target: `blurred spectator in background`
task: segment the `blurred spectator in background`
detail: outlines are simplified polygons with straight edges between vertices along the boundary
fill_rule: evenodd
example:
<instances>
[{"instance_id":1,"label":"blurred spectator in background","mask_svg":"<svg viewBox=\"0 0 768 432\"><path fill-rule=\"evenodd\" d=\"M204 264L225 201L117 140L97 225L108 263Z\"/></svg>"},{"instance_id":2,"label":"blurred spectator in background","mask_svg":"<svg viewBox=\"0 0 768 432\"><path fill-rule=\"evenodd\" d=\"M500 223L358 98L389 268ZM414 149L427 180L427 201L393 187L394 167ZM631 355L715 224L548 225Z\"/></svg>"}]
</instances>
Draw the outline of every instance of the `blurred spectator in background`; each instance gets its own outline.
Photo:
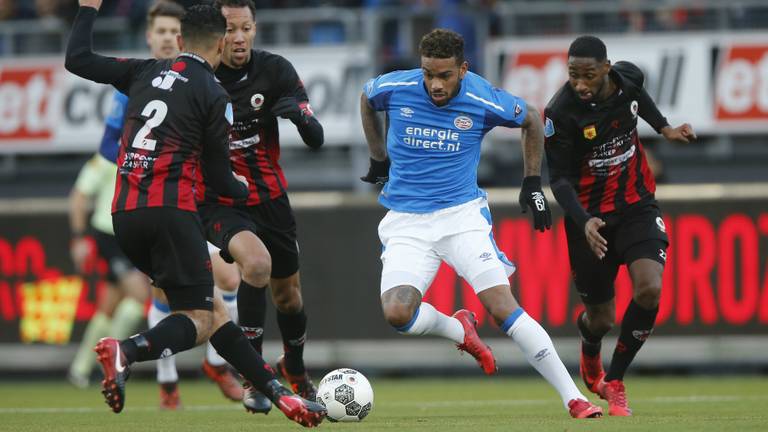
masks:
<instances>
[{"instance_id":1,"label":"blurred spectator in background","mask_svg":"<svg viewBox=\"0 0 768 432\"><path fill-rule=\"evenodd\" d=\"M4 21L11 20L16 18L16 7L15 0L0 0L0 21Z\"/></svg>"},{"instance_id":2,"label":"blurred spectator in background","mask_svg":"<svg viewBox=\"0 0 768 432\"><path fill-rule=\"evenodd\" d=\"M476 73L482 73L482 60L478 48L476 33L476 17L472 14L468 14L462 8L463 1L459 0L433 0L437 9L437 13L435 17L434 27L439 28L445 28L453 31L463 36L464 42L464 50L465 58L469 65L469 69Z\"/></svg>"},{"instance_id":3,"label":"blurred spectator in background","mask_svg":"<svg viewBox=\"0 0 768 432\"><path fill-rule=\"evenodd\" d=\"M34 0L34 8L35 14L37 18L43 20L54 19L58 19L59 17L61 2L60 0Z\"/></svg>"}]
</instances>

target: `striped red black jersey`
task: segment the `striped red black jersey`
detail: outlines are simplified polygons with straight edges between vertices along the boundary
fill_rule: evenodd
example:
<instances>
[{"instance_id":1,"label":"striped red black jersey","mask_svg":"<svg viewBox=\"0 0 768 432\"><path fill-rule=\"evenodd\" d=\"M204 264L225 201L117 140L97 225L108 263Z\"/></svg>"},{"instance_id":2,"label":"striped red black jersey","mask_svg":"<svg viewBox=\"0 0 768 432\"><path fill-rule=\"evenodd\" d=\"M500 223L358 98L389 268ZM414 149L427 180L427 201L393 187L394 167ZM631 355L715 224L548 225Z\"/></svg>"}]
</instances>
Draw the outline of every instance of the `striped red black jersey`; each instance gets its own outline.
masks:
<instances>
[{"instance_id":1,"label":"striped red black jersey","mask_svg":"<svg viewBox=\"0 0 768 432\"><path fill-rule=\"evenodd\" d=\"M78 12L67 49L66 68L71 72L89 80L112 85L129 98L117 162L118 170L117 183L112 204L112 212L127 211L145 207L174 207L182 210L197 211L194 193L198 167L202 166L211 182L220 192L236 197L245 195L246 188L233 177L229 160L228 143L233 114L229 96L213 77L213 70L206 60L194 54L183 53L173 60L154 60L118 59L95 54L92 49L91 35L96 14L95 8L81 7Z\"/></svg>"},{"instance_id":2,"label":"striped red black jersey","mask_svg":"<svg viewBox=\"0 0 768 432\"><path fill-rule=\"evenodd\" d=\"M302 109L309 110L309 100L303 84L291 63L282 56L261 50L252 50L249 63L237 70L222 64L217 68L216 77L231 97L234 108L234 122L231 134L230 151L230 159L235 172L246 177L249 185L249 193L246 199L235 200L221 196L209 187L207 178L204 185L197 190L198 202L216 203L229 206L238 205L257 205L276 198L286 193L287 182L279 162L280 153L278 121L270 108L281 98L287 96L295 97Z\"/></svg>"},{"instance_id":3,"label":"striped red black jersey","mask_svg":"<svg viewBox=\"0 0 768 432\"><path fill-rule=\"evenodd\" d=\"M658 132L668 123L643 87L643 76L639 68L629 62L618 62L610 69L609 76L617 85L617 91L606 100L595 102L581 100L569 84L565 84L553 97L544 111L545 146L551 186L566 179L575 190L580 204L589 215L596 216L620 210L629 205L645 199L653 199L655 191L655 181L649 169L643 148L638 136L637 127L638 116L642 118Z\"/></svg>"},{"instance_id":4,"label":"striped red black jersey","mask_svg":"<svg viewBox=\"0 0 768 432\"><path fill-rule=\"evenodd\" d=\"M96 12L94 8L80 7L68 46L66 64L67 69L83 78L112 85L129 98L117 162L118 174L112 209L113 213L147 207L170 207L196 212L195 190L199 166L203 167L210 182L220 191L231 196L244 196L246 188L233 177L229 160L228 143L233 114L229 96L215 80L211 66L204 59L193 54L183 53L174 60L153 60L119 59L101 56L92 52L90 36Z\"/></svg>"}]
</instances>

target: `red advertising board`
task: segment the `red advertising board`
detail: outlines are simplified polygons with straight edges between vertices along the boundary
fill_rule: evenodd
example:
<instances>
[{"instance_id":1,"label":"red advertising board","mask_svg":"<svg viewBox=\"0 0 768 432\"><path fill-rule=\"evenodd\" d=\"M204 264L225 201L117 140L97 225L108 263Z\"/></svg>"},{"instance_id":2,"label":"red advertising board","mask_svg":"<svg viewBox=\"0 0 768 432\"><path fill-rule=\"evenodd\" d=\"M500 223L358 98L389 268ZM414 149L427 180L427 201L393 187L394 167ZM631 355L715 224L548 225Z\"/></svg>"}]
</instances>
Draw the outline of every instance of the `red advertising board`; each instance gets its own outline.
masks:
<instances>
[{"instance_id":1,"label":"red advertising board","mask_svg":"<svg viewBox=\"0 0 768 432\"><path fill-rule=\"evenodd\" d=\"M51 96L57 93L55 89L55 69L51 64L43 66L5 66L0 69L0 143L10 140L25 140L31 143L41 140L48 140L53 136L52 107Z\"/></svg>"},{"instance_id":2,"label":"red advertising board","mask_svg":"<svg viewBox=\"0 0 768 432\"><path fill-rule=\"evenodd\" d=\"M748 44L735 43L723 47L717 73L715 86L716 90L715 118L722 121L737 120L743 121L768 120L768 43L756 44Z\"/></svg>"}]
</instances>

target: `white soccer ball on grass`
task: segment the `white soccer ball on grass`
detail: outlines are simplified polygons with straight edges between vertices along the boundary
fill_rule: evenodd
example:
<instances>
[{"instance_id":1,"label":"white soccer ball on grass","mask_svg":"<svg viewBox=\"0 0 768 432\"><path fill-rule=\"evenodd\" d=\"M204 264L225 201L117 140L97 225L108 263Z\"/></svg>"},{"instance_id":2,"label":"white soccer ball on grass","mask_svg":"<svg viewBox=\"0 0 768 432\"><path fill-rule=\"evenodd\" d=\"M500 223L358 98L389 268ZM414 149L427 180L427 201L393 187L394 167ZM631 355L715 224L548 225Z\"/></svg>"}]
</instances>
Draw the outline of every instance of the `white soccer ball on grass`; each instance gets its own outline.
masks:
<instances>
[{"instance_id":1,"label":"white soccer ball on grass","mask_svg":"<svg viewBox=\"0 0 768 432\"><path fill-rule=\"evenodd\" d=\"M367 378L361 373L355 370L347 368L341 368L330 372L320 381L317 396L317 402L327 407L327 419L333 422L337 421L344 422L359 422L369 414L373 406L373 390Z\"/></svg>"}]
</instances>

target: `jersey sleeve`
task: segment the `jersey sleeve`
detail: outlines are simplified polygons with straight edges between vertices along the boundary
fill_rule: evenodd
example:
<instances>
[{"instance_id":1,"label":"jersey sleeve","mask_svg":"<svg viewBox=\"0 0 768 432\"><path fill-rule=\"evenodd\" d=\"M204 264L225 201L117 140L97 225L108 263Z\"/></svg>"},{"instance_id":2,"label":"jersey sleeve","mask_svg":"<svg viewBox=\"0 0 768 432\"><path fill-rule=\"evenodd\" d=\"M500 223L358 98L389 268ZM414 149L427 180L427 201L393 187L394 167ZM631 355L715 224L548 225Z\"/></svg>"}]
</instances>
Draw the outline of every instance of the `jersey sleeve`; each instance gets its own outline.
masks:
<instances>
[{"instance_id":1,"label":"jersey sleeve","mask_svg":"<svg viewBox=\"0 0 768 432\"><path fill-rule=\"evenodd\" d=\"M97 13L96 9L89 7L80 7L76 16L71 35L67 46L65 62L65 68L74 74L89 80L105 84L110 84L123 93L127 94L132 82L145 67L155 62L155 60L145 60L108 57L94 53L92 47L92 32Z\"/></svg>"},{"instance_id":2,"label":"jersey sleeve","mask_svg":"<svg viewBox=\"0 0 768 432\"><path fill-rule=\"evenodd\" d=\"M661 113L653 100L644 88L640 87L638 93L638 115L642 118L659 134L663 128L669 124L666 118Z\"/></svg>"},{"instance_id":3,"label":"jersey sleeve","mask_svg":"<svg viewBox=\"0 0 768 432\"><path fill-rule=\"evenodd\" d=\"M549 108L545 109L544 129L545 141L545 148L550 179L550 183L553 183L559 179L564 178L569 180L578 174L573 172L572 173L574 141L566 122L561 119L558 115Z\"/></svg>"},{"instance_id":4,"label":"jersey sleeve","mask_svg":"<svg viewBox=\"0 0 768 432\"><path fill-rule=\"evenodd\" d=\"M298 103L308 102L309 98L303 83L294 67L287 59L280 57L278 62L277 71L280 93L280 97L291 96L295 97Z\"/></svg>"},{"instance_id":5,"label":"jersey sleeve","mask_svg":"<svg viewBox=\"0 0 768 432\"><path fill-rule=\"evenodd\" d=\"M363 87L363 90L368 100L369 105L376 111L386 111L389 106L389 101L393 93L397 83L390 80L390 74L385 74L369 80Z\"/></svg>"},{"instance_id":6,"label":"jersey sleeve","mask_svg":"<svg viewBox=\"0 0 768 432\"><path fill-rule=\"evenodd\" d=\"M578 173L573 171L578 166L575 162L573 132L575 128L569 127L567 122L559 118L555 112L547 107L544 121L545 149L549 174L549 181L553 194L567 216L580 227L584 226L591 217L580 204L573 184L578 178Z\"/></svg>"},{"instance_id":7,"label":"jersey sleeve","mask_svg":"<svg viewBox=\"0 0 768 432\"><path fill-rule=\"evenodd\" d=\"M98 155L95 155L84 164L79 173L74 186L77 191L87 196L93 196L103 184L105 179L104 176L107 161Z\"/></svg>"},{"instance_id":8,"label":"jersey sleeve","mask_svg":"<svg viewBox=\"0 0 768 432\"><path fill-rule=\"evenodd\" d=\"M501 89L495 87L491 89L491 101L483 101L486 111L486 127L490 129L497 126L501 126L511 128L517 128L521 126L527 114L527 105L524 100Z\"/></svg>"}]
</instances>

